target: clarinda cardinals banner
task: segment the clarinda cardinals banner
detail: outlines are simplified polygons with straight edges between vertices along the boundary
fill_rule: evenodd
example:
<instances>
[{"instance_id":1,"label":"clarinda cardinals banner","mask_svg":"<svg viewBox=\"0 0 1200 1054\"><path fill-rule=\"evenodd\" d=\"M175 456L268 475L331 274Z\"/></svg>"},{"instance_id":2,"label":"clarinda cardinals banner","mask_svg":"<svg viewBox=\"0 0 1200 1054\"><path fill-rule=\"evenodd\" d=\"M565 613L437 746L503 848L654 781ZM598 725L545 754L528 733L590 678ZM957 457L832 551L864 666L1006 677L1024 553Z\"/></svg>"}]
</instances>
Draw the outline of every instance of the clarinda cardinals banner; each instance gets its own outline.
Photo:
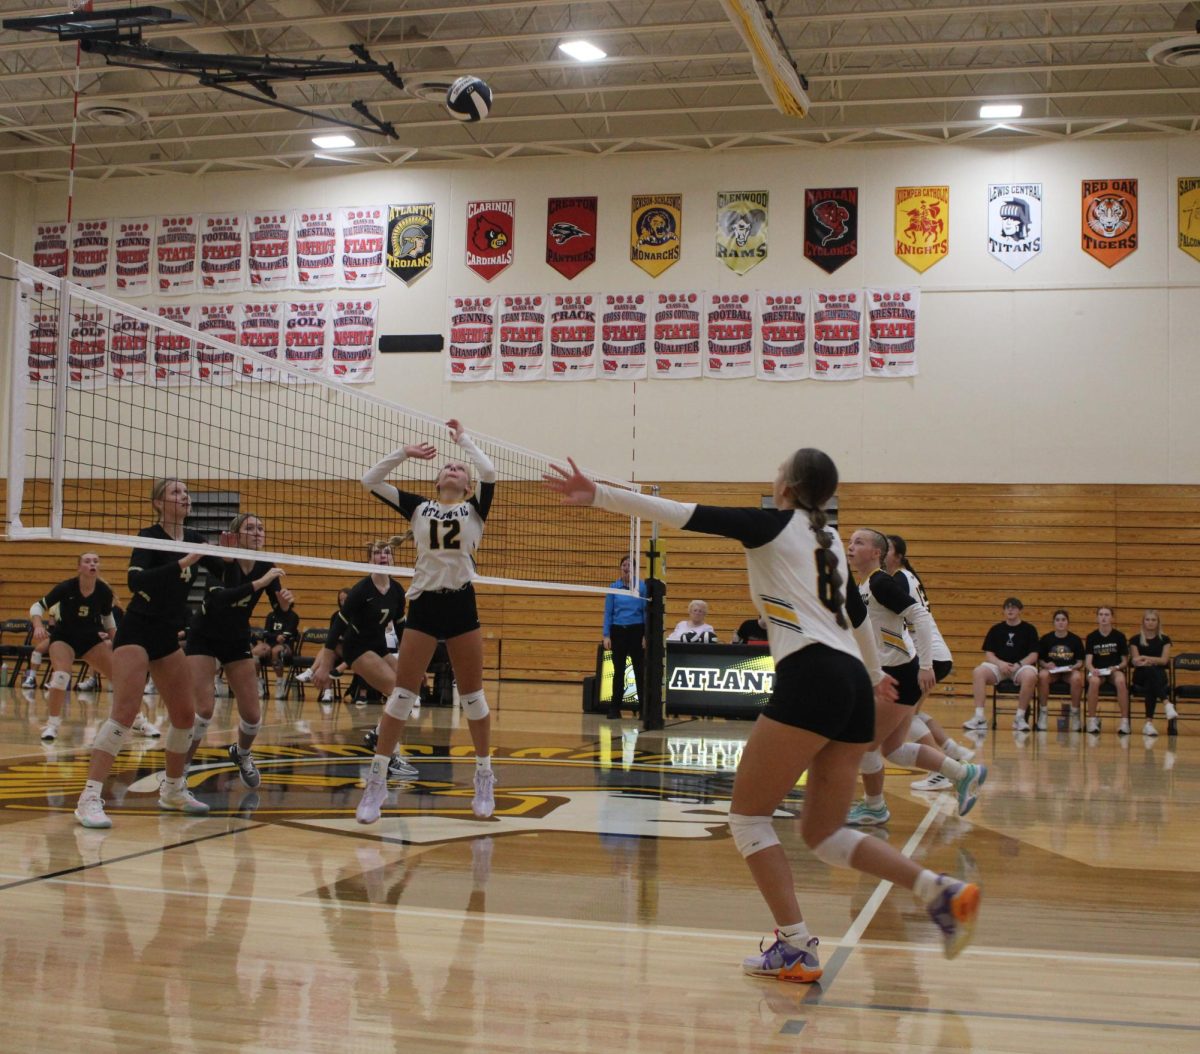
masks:
<instances>
[{"instance_id":1,"label":"clarinda cardinals banner","mask_svg":"<svg viewBox=\"0 0 1200 1054\"><path fill-rule=\"evenodd\" d=\"M497 349L497 380L520 381L543 380L546 375L546 346L548 307L548 296L538 294L501 295L499 302Z\"/></svg>"},{"instance_id":2,"label":"clarinda cardinals banner","mask_svg":"<svg viewBox=\"0 0 1200 1054\"><path fill-rule=\"evenodd\" d=\"M112 237L112 225L108 219L75 220L71 226L70 265L68 275L70 281L91 290L102 290L107 289Z\"/></svg>"},{"instance_id":3,"label":"clarinda cardinals banner","mask_svg":"<svg viewBox=\"0 0 1200 1054\"><path fill-rule=\"evenodd\" d=\"M446 364L446 379L454 381L486 381L494 378L494 353L498 296L488 295L451 297L449 301L449 319Z\"/></svg>"},{"instance_id":4,"label":"clarinda cardinals banner","mask_svg":"<svg viewBox=\"0 0 1200 1054\"><path fill-rule=\"evenodd\" d=\"M867 315L867 375L874 377L904 377L917 375L917 328L920 294L919 288L867 288L866 293Z\"/></svg>"},{"instance_id":5,"label":"clarinda cardinals banner","mask_svg":"<svg viewBox=\"0 0 1200 1054\"><path fill-rule=\"evenodd\" d=\"M293 284L292 270L293 254L293 214L289 211L264 211L251 214L248 218L248 256L247 265L250 288L259 293L291 288Z\"/></svg>"},{"instance_id":6,"label":"clarinda cardinals banner","mask_svg":"<svg viewBox=\"0 0 1200 1054\"><path fill-rule=\"evenodd\" d=\"M682 231L682 194L662 194L658 195L633 195L631 202L631 217L630 252L632 262L653 277L657 277L680 259Z\"/></svg>"},{"instance_id":7,"label":"clarinda cardinals banner","mask_svg":"<svg viewBox=\"0 0 1200 1054\"><path fill-rule=\"evenodd\" d=\"M858 188L822 188L805 190L804 256L828 274L833 273L856 256L858 248Z\"/></svg>"},{"instance_id":8,"label":"clarinda cardinals banner","mask_svg":"<svg viewBox=\"0 0 1200 1054\"><path fill-rule=\"evenodd\" d=\"M548 199L546 241L546 260L548 265L568 279L572 279L595 262L598 208L598 197L561 197Z\"/></svg>"},{"instance_id":9,"label":"clarinda cardinals banner","mask_svg":"<svg viewBox=\"0 0 1200 1054\"><path fill-rule=\"evenodd\" d=\"M239 214L206 214L201 217L200 273L203 291L213 293L239 292L244 287L245 262L244 233L244 218Z\"/></svg>"},{"instance_id":10,"label":"clarinda cardinals banner","mask_svg":"<svg viewBox=\"0 0 1200 1054\"><path fill-rule=\"evenodd\" d=\"M431 269L434 245L435 204L431 203L389 205L388 211L386 267L388 271L407 285L411 284Z\"/></svg>"},{"instance_id":11,"label":"clarinda cardinals banner","mask_svg":"<svg viewBox=\"0 0 1200 1054\"><path fill-rule=\"evenodd\" d=\"M594 294L551 294L550 299L549 338L550 380L590 380L595 378L599 335L600 296Z\"/></svg>"},{"instance_id":12,"label":"clarinda cardinals banner","mask_svg":"<svg viewBox=\"0 0 1200 1054\"><path fill-rule=\"evenodd\" d=\"M177 387L190 385L193 379L194 359L194 343L192 339L170 330L155 326L151 336L153 373L154 384L164 387ZM157 313L160 318L188 327L194 327L193 306L189 304L159 305Z\"/></svg>"},{"instance_id":13,"label":"clarinda cardinals banner","mask_svg":"<svg viewBox=\"0 0 1200 1054\"><path fill-rule=\"evenodd\" d=\"M993 184L988 187L988 249L990 254L1010 269L1015 270L1039 254L1042 248L1042 184L1022 183L1018 184Z\"/></svg>"},{"instance_id":14,"label":"clarinda cardinals banner","mask_svg":"<svg viewBox=\"0 0 1200 1054\"><path fill-rule=\"evenodd\" d=\"M769 195L767 191L747 191L717 192L716 256L731 270L742 276L768 256L768 225Z\"/></svg>"},{"instance_id":15,"label":"clarinda cardinals banner","mask_svg":"<svg viewBox=\"0 0 1200 1054\"><path fill-rule=\"evenodd\" d=\"M1109 180L1086 180L1082 182L1082 250L1110 269L1136 250L1138 238L1138 181L1134 179L1113 179Z\"/></svg>"},{"instance_id":16,"label":"clarinda cardinals banner","mask_svg":"<svg viewBox=\"0 0 1200 1054\"><path fill-rule=\"evenodd\" d=\"M760 350L757 377L762 380L779 381L801 380L809 376L809 358L807 346L807 314L808 294L803 291L789 291L781 292L759 291L757 295L759 344Z\"/></svg>"},{"instance_id":17,"label":"clarinda cardinals banner","mask_svg":"<svg viewBox=\"0 0 1200 1054\"><path fill-rule=\"evenodd\" d=\"M863 376L862 353L862 339L863 295L861 290L821 291L813 291L811 300L813 340L812 349L812 377L821 380L837 381L857 379Z\"/></svg>"},{"instance_id":18,"label":"clarinda cardinals banner","mask_svg":"<svg viewBox=\"0 0 1200 1054\"><path fill-rule=\"evenodd\" d=\"M285 322L284 359L287 363L308 373L323 374L326 365L330 334L328 304L324 301L294 300L287 304L287 316ZM279 378L289 383L297 383L301 380L289 374L280 374Z\"/></svg>"},{"instance_id":19,"label":"clarinda cardinals banner","mask_svg":"<svg viewBox=\"0 0 1200 1054\"><path fill-rule=\"evenodd\" d=\"M466 266L488 282L514 262L515 199L468 202L466 208Z\"/></svg>"},{"instance_id":20,"label":"clarinda cardinals banner","mask_svg":"<svg viewBox=\"0 0 1200 1054\"><path fill-rule=\"evenodd\" d=\"M750 292L710 292L705 294L705 337L703 357L703 375L707 377L730 378L754 377L754 345L755 295Z\"/></svg>"},{"instance_id":21,"label":"clarinda cardinals banner","mask_svg":"<svg viewBox=\"0 0 1200 1054\"><path fill-rule=\"evenodd\" d=\"M66 273L68 254L68 240L69 228L65 222L35 223L32 256L34 266L56 277L64 277Z\"/></svg>"},{"instance_id":22,"label":"clarinda cardinals banner","mask_svg":"<svg viewBox=\"0 0 1200 1054\"><path fill-rule=\"evenodd\" d=\"M151 292L151 264L155 225L154 217L120 218L114 222L114 244L111 288L120 296L140 296Z\"/></svg>"},{"instance_id":23,"label":"clarinda cardinals banner","mask_svg":"<svg viewBox=\"0 0 1200 1054\"><path fill-rule=\"evenodd\" d=\"M609 293L603 295L601 327L601 378L616 380L638 380L647 378L648 362L650 293Z\"/></svg>"},{"instance_id":24,"label":"clarinda cardinals banner","mask_svg":"<svg viewBox=\"0 0 1200 1054\"><path fill-rule=\"evenodd\" d=\"M948 186L895 187L895 255L909 266L922 273L948 255L950 224L950 192Z\"/></svg>"},{"instance_id":25,"label":"clarinda cardinals banner","mask_svg":"<svg viewBox=\"0 0 1200 1054\"><path fill-rule=\"evenodd\" d=\"M199 216L194 214L181 214L158 218L155 237L155 274L157 291L161 294L180 295L195 292L197 284Z\"/></svg>"},{"instance_id":26,"label":"clarinda cardinals banner","mask_svg":"<svg viewBox=\"0 0 1200 1054\"><path fill-rule=\"evenodd\" d=\"M384 283L385 269L384 251L387 233L387 209L381 205L338 208L336 222L338 238L339 287L356 290L381 287Z\"/></svg>"},{"instance_id":27,"label":"clarinda cardinals banner","mask_svg":"<svg viewBox=\"0 0 1200 1054\"><path fill-rule=\"evenodd\" d=\"M703 295L698 292L651 293L651 336L650 359L652 377L666 379L685 379L701 377L701 335Z\"/></svg>"},{"instance_id":28,"label":"clarinda cardinals banner","mask_svg":"<svg viewBox=\"0 0 1200 1054\"><path fill-rule=\"evenodd\" d=\"M305 208L296 210L294 214L294 241L293 276L297 287L304 292L329 289L338 286L337 235L333 210L328 208Z\"/></svg>"},{"instance_id":29,"label":"clarinda cardinals banner","mask_svg":"<svg viewBox=\"0 0 1200 1054\"><path fill-rule=\"evenodd\" d=\"M252 302L241 304L238 325L238 342L241 347L277 361L281 356L286 318L286 305L276 302L268 303ZM247 359L242 361L241 368L243 381L250 382L274 381L278 376L274 368Z\"/></svg>"},{"instance_id":30,"label":"clarinda cardinals banner","mask_svg":"<svg viewBox=\"0 0 1200 1054\"><path fill-rule=\"evenodd\" d=\"M1200 177L1180 177L1177 183L1178 215L1178 245L1180 250L1200 262Z\"/></svg>"},{"instance_id":31,"label":"clarinda cardinals banner","mask_svg":"<svg viewBox=\"0 0 1200 1054\"><path fill-rule=\"evenodd\" d=\"M348 297L331 300L329 304L331 337L327 374L334 379L346 383L367 383L374 380L375 366L376 327L379 302L377 297Z\"/></svg>"},{"instance_id":32,"label":"clarinda cardinals banner","mask_svg":"<svg viewBox=\"0 0 1200 1054\"><path fill-rule=\"evenodd\" d=\"M140 317L134 317L114 310L111 314L109 345L109 371L110 383L121 384L128 383L139 385L144 384L147 376L151 326L149 322Z\"/></svg>"}]
</instances>

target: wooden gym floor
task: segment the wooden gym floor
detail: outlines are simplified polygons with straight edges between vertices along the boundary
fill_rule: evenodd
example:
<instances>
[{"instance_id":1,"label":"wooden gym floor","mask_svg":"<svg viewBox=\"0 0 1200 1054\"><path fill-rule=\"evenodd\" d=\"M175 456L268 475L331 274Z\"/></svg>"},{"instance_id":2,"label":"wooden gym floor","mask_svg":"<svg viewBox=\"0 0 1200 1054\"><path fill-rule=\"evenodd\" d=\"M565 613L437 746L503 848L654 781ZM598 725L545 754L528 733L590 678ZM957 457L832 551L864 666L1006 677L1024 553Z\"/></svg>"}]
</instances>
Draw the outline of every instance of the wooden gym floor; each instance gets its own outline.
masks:
<instances>
[{"instance_id":1,"label":"wooden gym floor","mask_svg":"<svg viewBox=\"0 0 1200 1054\"><path fill-rule=\"evenodd\" d=\"M37 740L45 703L39 694L0 691L0 1050L11 1052L641 1051L994 1052L1194 1051L1200 1048L1196 917L1200 914L1200 736L1187 724L1178 740L1117 739L1111 717L1100 738L1053 731L1016 738L1006 727L987 736L980 753L992 768L983 799L966 821L952 814L950 797L912 793L909 773L890 774L888 841L937 870L980 877L986 896L975 945L953 964L943 960L931 926L906 892L815 862L786 818L777 827L791 855L810 928L821 936L825 978L808 988L743 977L739 962L770 929L769 918L722 824L745 723L675 721L661 734L566 711L577 688L493 684L498 814L485 822L470 816L471 747L459 712L426 708L407 736L422 778L399 789L381 824L363 829L352 819L365 755L360 736L378 710L267 704L260 791L247 793L218 749L232 740L224 707L191 781L214 813L196 821L156 812L154 790L162 753L147 741L122 755L110 794L111 831L84 831L70 816L87 764L84 744L107 713L108 695L73 697L59 744L45 749ZM956 729L968 709L938 702L934 715Z\"/></svg>"}]
</instances>

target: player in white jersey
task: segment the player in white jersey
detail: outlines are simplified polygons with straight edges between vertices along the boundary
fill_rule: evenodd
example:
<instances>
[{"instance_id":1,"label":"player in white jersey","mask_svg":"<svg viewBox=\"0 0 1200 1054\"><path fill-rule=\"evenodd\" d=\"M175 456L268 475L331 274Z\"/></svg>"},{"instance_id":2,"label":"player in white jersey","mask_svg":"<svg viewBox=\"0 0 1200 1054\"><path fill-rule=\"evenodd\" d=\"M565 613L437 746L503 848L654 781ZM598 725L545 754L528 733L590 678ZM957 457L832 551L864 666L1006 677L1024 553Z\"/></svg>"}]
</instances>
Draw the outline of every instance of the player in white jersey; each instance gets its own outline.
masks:
<instances>
[{"instance_id":1,"label":"player in white jersey","mask_svg":"<svg viewBox=\"0 0 1200 1054\"><path fill-rule=\"evenodd\" d=\"M567 504L592 505L609 512L642 517L687 530L737 539L745 548L752 598L764 621L776 674L771 699L753 727L737 771L730 812L730 832L777 924L775 943L743 963L746 973L808 983L821 977L816 938L809 933L796 898L791 867L771 823L775 810L807 769L806 797L800 823L802 837L817 857L831 866L852 867L911 889L942 931L947 958L956 955L971 939L980 897L979 887L923 869L887 844L844 826L864 750L873 737L876 707L895 698L895 683L881 672L865 610L853 595L845 598L846 558L837 534L827 529L823 507L836 493L838 473L831 459L818 449L800 449L782 464L774 484L775 509L727 508L682 503L595 484L570 461L570 470L556 466L543 479Z\"/></svg>"},{"instance_id":2,"label":"player in white jersey","mask_svg":"<svg viewBox=\"0 0 1200 1054\"><path fill-rule=\"evenodd\" d=\"M851 569L863 579L859 591L877 635L883 668L898 681L898 700L879 704L876 710L876 740L863 757L862 768L865 800L854 804L847 822L855 827L885 824L891 817L883 797L884 757L898 765L923 768L946 776L955 782L960 816L970 811L987 776L987 766L961 763L930 746L906 741L915 709L924 694L935 684L932 655L932 619L927 609L909 594L882 566L889 545L886 537L875 530L863 529L853 532L847 554ZM913 626L916 646L906 627Z\"/></svg>"},{"instance_id":3,"label":"player in white jersey","mask_svg":"<svg viewBox=\"0 0 1200 1054\"><path fill-rule=\"evenodd\" d=\"M483 643L472 580L475 573L474 555L481 541L497 478L494 466L467 435L459 420L447 421L451 436L468 456L480 479L479 493L475 495L469 466L453 460L442 467L436 481L437 496L433 501L401 490L386 482L387 475L409 458L432 460L437 450L429 443L407 445L384 458L363 476L362 483L372 494L410 520L417 552L412 581L407 593L409 608L397 662L396 686L386 703L379 727L374 759L356 813L359 823L372 823L378 820L386 792L387 762L419 697L420 687L439 640L445 641L476 754L472 808L476 816L489 817L494 809L494 779L490 756L490 715L483 688Z\"/></svg>"}]
</instances>

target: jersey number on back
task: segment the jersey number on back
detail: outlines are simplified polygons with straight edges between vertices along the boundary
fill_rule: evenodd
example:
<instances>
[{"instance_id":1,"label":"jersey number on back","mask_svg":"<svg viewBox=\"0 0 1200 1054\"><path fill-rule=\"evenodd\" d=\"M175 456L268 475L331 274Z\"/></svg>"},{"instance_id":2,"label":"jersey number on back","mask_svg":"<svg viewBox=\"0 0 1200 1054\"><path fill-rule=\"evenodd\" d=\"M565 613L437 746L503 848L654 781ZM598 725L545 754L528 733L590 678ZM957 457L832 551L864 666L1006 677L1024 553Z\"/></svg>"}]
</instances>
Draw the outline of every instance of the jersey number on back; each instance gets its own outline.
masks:
<instances>
[{"instance_id":1,"label":"jersey number on back","mask_svg":"<svg viewBox=\"0 0 1200 1054\"><path fill-rule=\"evenodd\" d=\"M461 523L457 520L446 521L430 520L429 524L430 530L429 548L433 550L444 549L460 549L460 543L458 539ZM443 531L439 536L439 530Z\"/></svg>"},{"instance_id":2,"label":"jersey number on back","mask_svg":"<svg viewBox=\"0 0 1200 1054\"><path fill-rule=\"evenodd\" d=\"M814 553L817 576L817 595L822 605L835 614L839 614L840 607L835 600L832 579L832 570L824 558L824 550L817 549Z\"/></svg>"}]
</instances>

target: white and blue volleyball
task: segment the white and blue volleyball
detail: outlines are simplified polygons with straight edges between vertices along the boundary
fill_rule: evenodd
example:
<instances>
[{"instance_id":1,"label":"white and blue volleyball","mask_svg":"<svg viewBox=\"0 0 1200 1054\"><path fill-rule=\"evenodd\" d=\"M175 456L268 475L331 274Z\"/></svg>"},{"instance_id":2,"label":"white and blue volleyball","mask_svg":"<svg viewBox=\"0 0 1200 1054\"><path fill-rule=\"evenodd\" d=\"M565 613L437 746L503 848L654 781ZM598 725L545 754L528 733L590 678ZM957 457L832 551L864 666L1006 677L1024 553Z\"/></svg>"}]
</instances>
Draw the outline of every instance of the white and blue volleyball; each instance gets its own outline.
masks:
<instances>
[{"instance_id":1,"label":"white and blue volleyball","mask_svg":"<svg viewBox=\"0 0 1200 1054\"><path fill-rule=\"evenodd\" d=\"M447 91L445 103L448 110L455 119L465 122L478 122L487 117L492 106L492 91L482 79L472 76L462 76L453 82Z\"/></svg>"}]
</instances>

